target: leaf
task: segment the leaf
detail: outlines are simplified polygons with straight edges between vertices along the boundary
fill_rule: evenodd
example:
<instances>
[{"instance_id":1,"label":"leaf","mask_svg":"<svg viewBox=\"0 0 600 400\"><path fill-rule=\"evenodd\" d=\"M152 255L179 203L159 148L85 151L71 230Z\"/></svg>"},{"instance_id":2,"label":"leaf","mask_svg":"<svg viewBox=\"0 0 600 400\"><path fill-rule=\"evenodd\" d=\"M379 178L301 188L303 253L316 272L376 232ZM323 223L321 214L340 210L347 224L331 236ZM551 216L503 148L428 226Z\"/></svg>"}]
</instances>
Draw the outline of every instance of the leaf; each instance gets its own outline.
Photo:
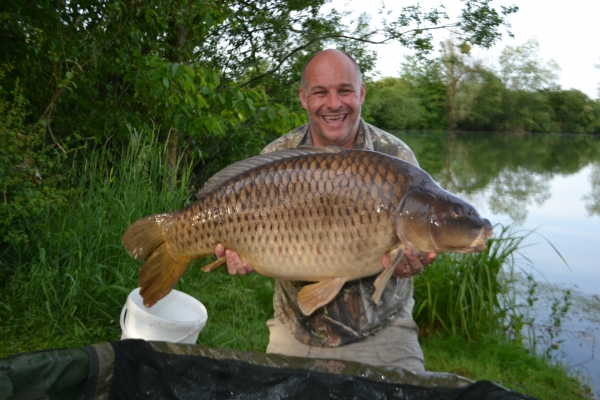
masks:
<instances>
[{"instance_id":1,"label":"leaf","mask_svg":"<svg viewBox=\"0 0 600 400\"><path fill-rule=\"evenodd\" d=\"M197 94L196 97L197 102L198 106L198 109L201 109L205 107L206 106L206 102L204 98L199 94Z\"/></svg>"},{"instance_id":2,"label":"leaf","mask_svg":"<svg viewBox=\"0 0 600 400\"><path fill-rule=\"evenodd\" d=\"M169 87L169 81L165 76L163 79L163 83L166 88L168 89Z\"/></svg>"},{"instance_id":3,"label":"leaf","mask_svg":"<svg viewBox=\"0 0 600 400\"><path fill-rule=\"evenodd\" d=\"M188 75L193 78L196 75L194 70L191 66L187 65L184 65L183 68L184 70L187 74Z\"/></svg>"},{"instance_id":4,"label":"leaf","mask_svg":"<svg viewBox=\"0 0 600 400\"><path fill-rule=\"evenodd\" d=\"M183 73L183 68L181 64L175 63L172 66L171 73L172 71L172 78L175 78L179 76Z\"/></svg>"}]
</instances>

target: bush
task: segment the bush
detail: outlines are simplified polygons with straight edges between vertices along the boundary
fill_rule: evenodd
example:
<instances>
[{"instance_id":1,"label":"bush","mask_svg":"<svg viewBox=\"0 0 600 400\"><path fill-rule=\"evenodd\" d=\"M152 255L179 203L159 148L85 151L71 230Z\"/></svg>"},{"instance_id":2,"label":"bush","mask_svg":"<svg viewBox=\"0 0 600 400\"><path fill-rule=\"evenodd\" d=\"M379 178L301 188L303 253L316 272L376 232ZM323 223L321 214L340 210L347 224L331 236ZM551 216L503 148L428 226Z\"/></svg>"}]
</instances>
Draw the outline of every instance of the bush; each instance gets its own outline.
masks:
<instances>
[{"instance_id":1,"label":"bush","mask_svg":"<svg viewBox=\"0 0 600 400\"><path fill-rule=\"evenodd\" d=\"M44 142L46 129L44 121L29 123L27 114L24 110L27 103L18 85L13 92L8 95L0 88L0 159L0 189L1 193L0 232L0 244L17 244L29 240L33 228L43 232L44 220L39 218L47 206L65 203L68 190L59 190L58 185L63 179L60 168L65 155L52 146L46 146ZM12 101L7 98L12 96Z\"/></svg>"}]
</instances>

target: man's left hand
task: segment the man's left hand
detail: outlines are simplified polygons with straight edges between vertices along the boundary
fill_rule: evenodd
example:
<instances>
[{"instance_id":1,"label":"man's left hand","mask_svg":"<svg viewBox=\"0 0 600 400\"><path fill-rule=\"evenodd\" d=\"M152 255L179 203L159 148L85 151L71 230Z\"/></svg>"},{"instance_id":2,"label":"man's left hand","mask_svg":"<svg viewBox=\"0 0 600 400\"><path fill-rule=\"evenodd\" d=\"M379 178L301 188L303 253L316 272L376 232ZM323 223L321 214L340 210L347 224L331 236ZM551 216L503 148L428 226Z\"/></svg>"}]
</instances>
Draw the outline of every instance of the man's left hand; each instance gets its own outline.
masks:
<instances>
[{"instance_id":1,"label":"man's left hand","mask_svg":"<svg viewBox=\"0 0 600 400\"><path fill-rule=\"evenodd\" d=\"M421 273L424 268L432 263L437 258L437 254L433 252L429 253L422 259L412 254L410 250L406 250L404 255L408 262L407 264L401 263L397 266L393 276L401 278L408 278ZM391 255L387 252L382 258L381 263L384 268L389 268L392 263Z\"/></svg>"}]
</instances>

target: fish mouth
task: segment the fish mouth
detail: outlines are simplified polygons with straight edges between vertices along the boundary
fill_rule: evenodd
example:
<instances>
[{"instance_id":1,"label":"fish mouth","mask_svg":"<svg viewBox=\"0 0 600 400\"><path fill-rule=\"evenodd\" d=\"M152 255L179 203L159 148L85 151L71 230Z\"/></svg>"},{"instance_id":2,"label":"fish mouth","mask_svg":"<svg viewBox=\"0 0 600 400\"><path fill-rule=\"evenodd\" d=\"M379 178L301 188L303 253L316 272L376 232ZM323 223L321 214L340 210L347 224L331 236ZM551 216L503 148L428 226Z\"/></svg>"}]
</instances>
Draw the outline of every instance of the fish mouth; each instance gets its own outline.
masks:
<instances>
[{"instance_id":1,"label":"fish mouth","mask_svg":"<svg viewBox=\"0 0 600 400\"><path fill-rule=\"evenodd\" d=\"M493 235L493 230L491 227L483 226L477 236L467 247L463 248L463 252L481 252L487 249L486 239Z\"/></svg>"},{"instance_id":2,"label":"fish mouth","mask_svg":"<svg viewBox=\"0 0 600 400\"><path fill-rule=\"evenodd\" d=\"M343 113L345 114L331 115L322 115L321 118L327 125L334 127L340 126L344 122L347 117L348 113Z\"/></svg>"}]
</instances>

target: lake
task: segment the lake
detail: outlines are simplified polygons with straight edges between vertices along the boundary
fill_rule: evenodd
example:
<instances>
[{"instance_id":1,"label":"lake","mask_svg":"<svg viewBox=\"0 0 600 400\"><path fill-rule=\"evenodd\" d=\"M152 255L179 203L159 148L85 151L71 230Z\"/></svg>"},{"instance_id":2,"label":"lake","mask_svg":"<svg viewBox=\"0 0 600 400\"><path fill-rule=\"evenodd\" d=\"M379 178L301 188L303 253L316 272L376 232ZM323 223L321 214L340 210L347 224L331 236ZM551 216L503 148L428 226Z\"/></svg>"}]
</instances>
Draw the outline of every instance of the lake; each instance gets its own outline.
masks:
<instances>
[{"instance_id":1,"label":"lake","mask_svg":"<svg viewBox=\"0 0 600 400\"><path fill-rule=\"evenodd\" d=\"M535 320L535 337L538 342L538 351L548 353L588 379L596 396L600 398L600 135L482 133L409 132L394 132L413 149L421 165L441 186L471 202L493 224L514 225L514 231L521 234L530 233L515 265L526 274L532 274L540 285L537 291L538 300L529 312ZM569 312L561 319L560 329L548 329L552 324L552 303L561 300L566 289L571 291Z\"/></svg>"}]
</instances>

